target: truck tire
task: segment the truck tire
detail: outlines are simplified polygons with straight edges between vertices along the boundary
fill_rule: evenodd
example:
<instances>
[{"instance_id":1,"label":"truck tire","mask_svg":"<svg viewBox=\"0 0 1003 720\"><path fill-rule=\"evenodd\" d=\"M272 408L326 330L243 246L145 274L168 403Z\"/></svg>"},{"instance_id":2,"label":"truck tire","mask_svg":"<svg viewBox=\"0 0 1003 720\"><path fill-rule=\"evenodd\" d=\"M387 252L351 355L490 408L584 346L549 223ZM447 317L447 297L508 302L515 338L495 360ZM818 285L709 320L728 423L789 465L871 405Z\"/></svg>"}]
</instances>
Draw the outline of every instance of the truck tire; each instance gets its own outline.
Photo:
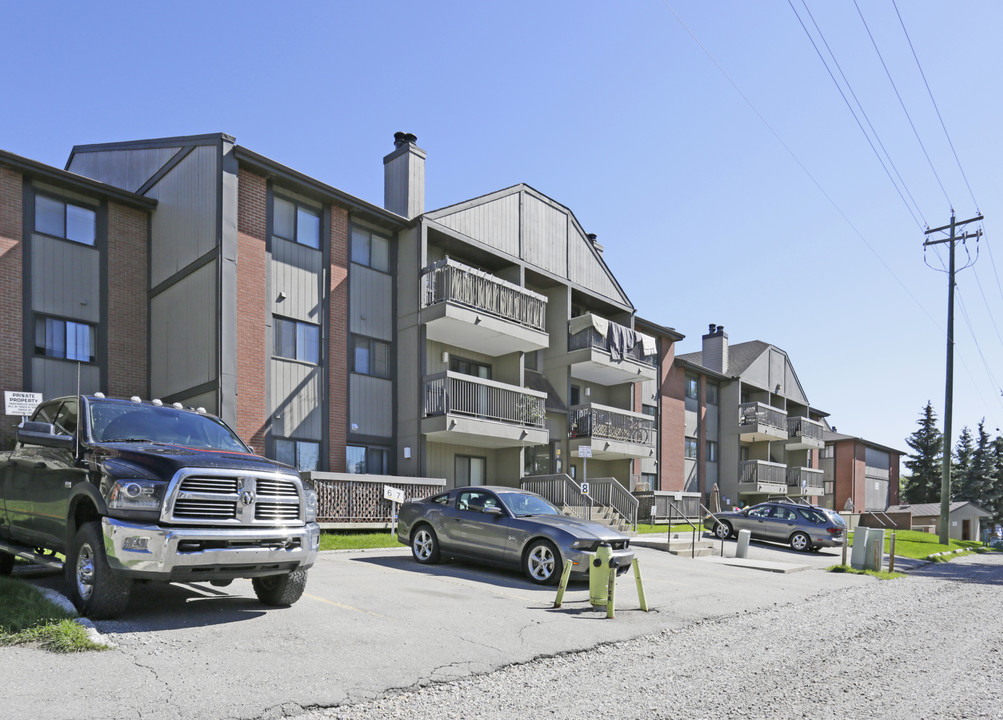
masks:
<instances>
[{"instance_id":1,"label":"truck tire","mask_svg":"<svg viewBox=\"0 0 1003 720\"><path fill-rule=\"evenodd\" d=\"M252 583L254 591L259 601L268 606L289 606L299 600L305 589L307 577L307 570L297 570L284 575L276 575L253 578Z\"/></svg>"},{"instance_id":2,"label":"truck tire","mask_svg":"<svg viewBox=\"0 0 1003 720\"><path fill-rule=\"evenodd\" d=\"M72 541L64 565L65 577L71 600L81 615L94 619L108 619L116 617L124 611L128 603L132 583L130 579L112 571L108 563L99 521L91 521L81 526Z\"/></svg>"},{"instance_id":3,"label":"truck tire","mask_svg":"<svg viewBox=\"0 0 1003 720\"><path fill-rule=\"evenodd\" d=\"M6 552L0 551L0 576L7 576L11 575L13 569L15 558L14 556Z\"/></svg>"}]
</instances>

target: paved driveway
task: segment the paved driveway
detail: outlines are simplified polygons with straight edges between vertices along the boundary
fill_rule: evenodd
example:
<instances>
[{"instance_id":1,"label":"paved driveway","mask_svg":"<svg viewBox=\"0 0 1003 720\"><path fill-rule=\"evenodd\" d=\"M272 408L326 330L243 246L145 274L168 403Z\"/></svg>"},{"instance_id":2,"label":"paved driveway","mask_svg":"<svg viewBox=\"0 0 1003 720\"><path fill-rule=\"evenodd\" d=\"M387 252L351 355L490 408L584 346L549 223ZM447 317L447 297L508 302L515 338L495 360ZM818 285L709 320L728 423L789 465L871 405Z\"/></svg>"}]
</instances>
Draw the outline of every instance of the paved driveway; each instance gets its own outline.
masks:
<instances>
[{"instance_id":1,"label":"paved driveway","mask_svg":"<svg viewBox=\"0 0 1003 720\"><path fill-rule=\"evenodd\" d=\"M0 648L0 664L8 681L0 700L0 716L8 720L79 717L170 719L275 718L289 712L370 698L386 690L476 674L544 655L589 648L596 644L653 634L707 618L725 616L767 606L801 603L813 595L874 580L817 569L778 575L638 548L651 613L641 613L631 576L618 580L618 615L613 621L589 607L587 585L572 585L562 610L552 610L555 589L535 587L518 574L456 563L419 567L403 548L383 551L322 553L310 576L305 596L290 609L266 609L256 602L249 581L237 581L223 590L206 585L138 585L122 619L97 623L98 629L118 646L109 652L59 656L32 649ZM58 586L57 577L42 581Z\"/></svg>"}]
</instances>

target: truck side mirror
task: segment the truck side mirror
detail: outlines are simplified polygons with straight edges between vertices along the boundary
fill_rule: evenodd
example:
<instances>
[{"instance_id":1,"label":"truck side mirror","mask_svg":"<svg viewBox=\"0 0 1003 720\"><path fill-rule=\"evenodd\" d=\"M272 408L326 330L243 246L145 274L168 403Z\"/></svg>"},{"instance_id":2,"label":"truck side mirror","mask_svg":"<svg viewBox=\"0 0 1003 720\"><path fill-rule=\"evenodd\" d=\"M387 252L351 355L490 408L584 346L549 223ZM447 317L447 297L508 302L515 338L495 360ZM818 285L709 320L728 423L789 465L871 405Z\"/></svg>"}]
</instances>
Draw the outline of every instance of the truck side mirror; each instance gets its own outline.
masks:
<instances>
[{"instance_id":1,"label":"truck side mirror","mask_svg":"<svg viewBox=\"0 0 1003 720\"><path fill-rule=\"evenodd\" d=\"M69 450L73 450L75 443L75 437L68 435L58 434L54 425L50 423L26 421L18 425L16 432L17 441L25 444Z\"/></svg>"}]
</instances>

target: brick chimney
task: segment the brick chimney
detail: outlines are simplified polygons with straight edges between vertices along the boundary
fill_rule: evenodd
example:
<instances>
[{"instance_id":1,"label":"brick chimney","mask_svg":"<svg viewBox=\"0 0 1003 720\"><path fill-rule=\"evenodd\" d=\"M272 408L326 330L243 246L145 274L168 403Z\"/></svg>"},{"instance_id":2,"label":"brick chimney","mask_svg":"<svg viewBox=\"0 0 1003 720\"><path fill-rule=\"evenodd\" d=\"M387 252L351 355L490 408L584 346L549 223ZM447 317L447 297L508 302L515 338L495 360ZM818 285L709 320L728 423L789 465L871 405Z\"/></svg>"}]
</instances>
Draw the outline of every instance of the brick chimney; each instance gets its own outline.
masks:
<instances>
[{"instance_id":1,"label":"brick chimney","mask_svg":"<svg viewBox=\"0 0 1003 720\"><path fill-rule=\"evenodd\" d=\"M729 361L728 336L724 331L724 327L713 323L709 325L708 333L702 336L702 363L704 367L722 374L727 374Z\"/></svg>"},{"instance_id":2,"label":"brick chimney","mask_svg":"<svg viewBox=\"0 0 1003 720\"><path fill-rule=\"evenodd\" d=\"M394 137L395 150L384 157L385 183L384 207L390 211L410 219L425 212L425 164L426 152L416 145L416 135L398 131Z\"/></svg>"}]
</instances>

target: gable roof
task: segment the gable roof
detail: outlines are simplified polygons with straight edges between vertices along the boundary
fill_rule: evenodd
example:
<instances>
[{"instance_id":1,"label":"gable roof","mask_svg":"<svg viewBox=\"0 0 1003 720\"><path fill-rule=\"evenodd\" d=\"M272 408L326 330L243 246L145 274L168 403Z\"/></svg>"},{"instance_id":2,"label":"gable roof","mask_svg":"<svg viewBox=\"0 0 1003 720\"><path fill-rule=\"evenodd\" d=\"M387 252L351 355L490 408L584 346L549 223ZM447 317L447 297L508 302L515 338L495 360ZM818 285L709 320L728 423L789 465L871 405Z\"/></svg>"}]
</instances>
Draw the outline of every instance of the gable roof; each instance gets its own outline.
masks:
<instances>
[{"instance_id":1,"label":"gable roof","mask_svg":"<svg viewBox=\"0 0 1003 720\"><path fill-rule=\"evenodd\" d=\"M922 503L897 505L889 506L885 512L909 512L914 516L919 516L923 517L932 516L940 516L941 504L939 503ZM948 512L953 513L964 506L970 505L979 512L982 517L991 517L991 513L986 511L971 501L951 501Z\"/></svg>"},{"instance_id":2,"label":"gable roof","mask_svg":"<svg viewBox=\"0 0 1003 720\"><path fill-rule=\"evenodd\" d=\"M570 209L524 183L425 213L423 217L500 252L517 258L533 269L570 282L583 292L611 301L626 310L633 310L633 306L625 292L604 261L600 247L590 239Z\"/></svg>"}]
</instances>

